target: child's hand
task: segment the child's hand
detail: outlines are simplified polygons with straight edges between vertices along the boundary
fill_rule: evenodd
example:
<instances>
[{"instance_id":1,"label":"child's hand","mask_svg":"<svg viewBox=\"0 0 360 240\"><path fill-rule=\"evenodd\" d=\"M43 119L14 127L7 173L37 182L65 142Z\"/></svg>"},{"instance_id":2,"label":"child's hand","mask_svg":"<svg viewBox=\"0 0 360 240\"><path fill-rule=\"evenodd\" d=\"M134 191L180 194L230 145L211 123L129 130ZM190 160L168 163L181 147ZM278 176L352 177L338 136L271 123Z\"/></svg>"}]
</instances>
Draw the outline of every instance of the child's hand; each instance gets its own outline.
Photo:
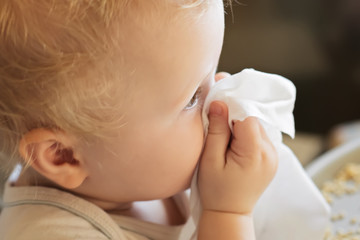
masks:
<instances>
[{"instance_id":1,"label":"child's hand","mask_svg":"<svg viewBox=\"0 0 360 240\"><path fill-rule=\"evenodd\" d=\"M201 158L199 173L199 187L201 200L204 210L228 213L247 215L251 214L258 199L271 181L276 172L278 160L276 151L258 120L252 116L243 121L235 121L233 125L233 136L227 122L228 111L226 105L221 102L213 102L210 107L209 118L209 128L204 150L203 154Z\"/></svg>"}]
</instances>

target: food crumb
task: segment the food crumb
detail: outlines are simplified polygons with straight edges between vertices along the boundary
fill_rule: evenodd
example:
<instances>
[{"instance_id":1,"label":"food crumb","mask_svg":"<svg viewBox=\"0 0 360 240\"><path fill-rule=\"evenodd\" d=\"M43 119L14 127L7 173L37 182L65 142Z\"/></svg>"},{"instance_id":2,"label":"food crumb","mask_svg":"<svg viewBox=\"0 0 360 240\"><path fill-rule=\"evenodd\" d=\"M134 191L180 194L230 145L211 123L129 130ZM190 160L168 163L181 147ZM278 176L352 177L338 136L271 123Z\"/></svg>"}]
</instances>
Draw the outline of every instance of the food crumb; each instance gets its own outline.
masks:
<instances>
[{"instance_id":1,"label":"food crumb","mask_svg":"<svg viewBox=\"0 0 360 240\"><path fill-rule=\"evenodd\" d=\"M322 194L327 202L332 205L335 199L340 198L345 195L356 194L360 189L360 164L354 163L348 163L337 173L334 179L325 182L321 190ZM339 228L337 229L332 226L327 229L324 235L323 240L360 240L360 227L357 229L347 229ZM349 224L354 225L358 223L360 224L360 220L356 216L352 216L352 218L347 218L347 215L345 211L343 211L336 213L332 214L331 221L334 223L338 221L345 220L349 222Z\"/></svg>"}]
</instances>

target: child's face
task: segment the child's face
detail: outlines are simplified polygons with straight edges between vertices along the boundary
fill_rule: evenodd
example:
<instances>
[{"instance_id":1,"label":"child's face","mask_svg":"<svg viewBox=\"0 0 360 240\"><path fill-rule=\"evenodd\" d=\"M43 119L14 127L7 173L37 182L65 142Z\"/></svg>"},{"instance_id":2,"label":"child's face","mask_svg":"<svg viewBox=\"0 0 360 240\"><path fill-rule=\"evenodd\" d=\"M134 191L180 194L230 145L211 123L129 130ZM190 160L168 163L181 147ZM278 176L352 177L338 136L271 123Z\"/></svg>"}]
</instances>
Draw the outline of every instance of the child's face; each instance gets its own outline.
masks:
<instances>
[{"instance_id":1,"label":"child's face","mask_svg":"<svg viewBox=\"0 0 360 240\"><path fill-rule=\"evenodd\" d=\"M84 183L91 185L91 192L83 192L94 197L101 196L103 200L116 201L123 201L145 200L169 197L188 187L201 152L204 140L201 113L202 103L213 81L223 41L224 22L222 1L212 0L207 9L199 18L198 9L164 9L164 11L173 11L177 14L176 21L162 18L152 19L145 25L136 28L129 26L130 36L127 40L130 47L124 50L123 55L128 66L134 66L127 81L128 90L122 94L126 97L124 108L120 110L124 115L124 126L119 130L111 141L97 144L84 151L90 165L89 170L90 175ZM169 21L160 27L161 21ZM193 96L201 88L198 96ZM178 11L183 11L191 14L183 14Z\"/></svg>"}]
</instances>

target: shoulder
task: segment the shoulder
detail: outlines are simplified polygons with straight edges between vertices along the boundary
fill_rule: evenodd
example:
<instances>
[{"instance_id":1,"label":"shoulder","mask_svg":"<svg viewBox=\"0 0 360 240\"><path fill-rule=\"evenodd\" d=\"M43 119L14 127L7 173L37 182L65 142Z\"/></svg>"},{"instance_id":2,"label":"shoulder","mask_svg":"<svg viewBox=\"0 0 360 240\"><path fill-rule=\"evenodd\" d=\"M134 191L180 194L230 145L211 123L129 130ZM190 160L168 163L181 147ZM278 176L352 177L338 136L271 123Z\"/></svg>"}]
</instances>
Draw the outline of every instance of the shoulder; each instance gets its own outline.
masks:
<instances>
[{"instance_id":1,"label":"shoulder","mask_svg":"<svg viewBox=\"0 0 360 240\"><path fill-rule=\"evenodd\" d=\"M44 205L21 205L19 206L4 209L1 214L0 223L0 233L1 239L25 240L34 239L48 239L51 235L51 239L57 240L64 239L109 239L99 231L89 222L65 210L55 207Z\"/></svg>"},{"instance_id":2,"label":"shoulder","mask_svg":"<svg viewBox=\"0 0 360 240\"><path fill-rule=\"evenodd\" d=\"M4 202L4 208L0 216L0 239L9 239L13 240L30 239L50 239L65 239L121 239L122 231L102 209L74 195L57 189L42 187L14 187L7 185L3 196Z\"/></svg>"}]
</instances>

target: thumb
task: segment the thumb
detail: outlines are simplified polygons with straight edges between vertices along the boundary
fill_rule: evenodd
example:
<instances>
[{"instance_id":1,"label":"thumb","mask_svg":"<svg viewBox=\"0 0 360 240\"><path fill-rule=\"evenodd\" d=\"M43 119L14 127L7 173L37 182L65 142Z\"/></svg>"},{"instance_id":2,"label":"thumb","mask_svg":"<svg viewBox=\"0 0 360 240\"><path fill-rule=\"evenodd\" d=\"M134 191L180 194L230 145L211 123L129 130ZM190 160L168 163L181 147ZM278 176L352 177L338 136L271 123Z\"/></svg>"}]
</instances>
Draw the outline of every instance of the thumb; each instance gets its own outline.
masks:
<instances>
[{"instance_id":1,"label":"thumb","mask_svg":"<svg viewBox=\"0 0 360 240\"><path fill-rule=\"evenodd\" d=\"M203 156L206 160L204 160L210 163L210 164L214 164L222 168L225 163L225 158L230 136L231 134L230 129L228 125L228 110L226 104L218 101L215 101L210 104L209 115L208 114L209 119L209 123L208 134L206 140L204 149Z\"/></svg>"}]
</instances>

